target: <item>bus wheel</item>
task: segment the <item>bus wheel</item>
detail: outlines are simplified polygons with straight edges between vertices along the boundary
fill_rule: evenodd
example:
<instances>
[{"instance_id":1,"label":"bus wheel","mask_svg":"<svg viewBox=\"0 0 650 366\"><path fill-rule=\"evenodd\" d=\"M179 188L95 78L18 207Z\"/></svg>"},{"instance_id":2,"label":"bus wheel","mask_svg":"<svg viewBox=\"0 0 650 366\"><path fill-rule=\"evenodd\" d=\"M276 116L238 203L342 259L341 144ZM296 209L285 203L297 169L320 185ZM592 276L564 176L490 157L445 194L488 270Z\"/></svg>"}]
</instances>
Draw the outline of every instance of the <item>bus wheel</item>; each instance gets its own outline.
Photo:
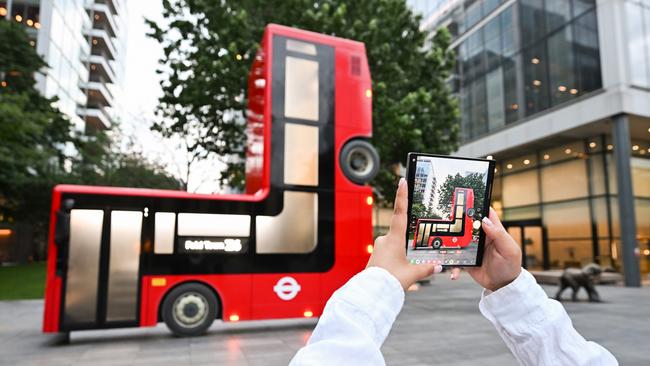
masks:
<instances>
[{"instance_id":1,"label":"bus wheel","mask_svg":"<svg viewBox=\"0 0 650 366\"><path fill-rule=\"evenodd\" d=\"M439 238L435 238L432 243L433 250L434 249L439 249L442 245L442 240Z\"/></svg>"},{"instance_id":2,"label":"bus wheel","mask_svg":"<svg viewBox=\"0 0 650 366\"><path fill-rule=\"evenodd\" d=\"M474 208L469 208L467 211L467 215L471 217L473 217L475 213L475 212Z\"/></svg>"},{"instance_id":3,"label":"bus wheel","mask_svg":"<svg viewBox=\"0 0 650 366\"><path fill-rule=\"evenodd\" d=\"M343 172L346 177L355 183L360 184L365 184L375 177L379 170L379 156L373 145L364 140L358 139L350 141L344 145L340 155L340 164Z\"/></svg>"},{"instance_id":4,"label":"bus wheel","mask_svg":"<svg viewBox=\"0 0 650 366\"><path fill-rule=\"evenodd\" d=\"M217 314L218 303L216 298L212 291L202 284L194 283L186 283L175 288L168 294L163 303L162 313L163 319L169 329L177 336L195 336L204 334L213 322Z\"/></svg>"}]
</instances>

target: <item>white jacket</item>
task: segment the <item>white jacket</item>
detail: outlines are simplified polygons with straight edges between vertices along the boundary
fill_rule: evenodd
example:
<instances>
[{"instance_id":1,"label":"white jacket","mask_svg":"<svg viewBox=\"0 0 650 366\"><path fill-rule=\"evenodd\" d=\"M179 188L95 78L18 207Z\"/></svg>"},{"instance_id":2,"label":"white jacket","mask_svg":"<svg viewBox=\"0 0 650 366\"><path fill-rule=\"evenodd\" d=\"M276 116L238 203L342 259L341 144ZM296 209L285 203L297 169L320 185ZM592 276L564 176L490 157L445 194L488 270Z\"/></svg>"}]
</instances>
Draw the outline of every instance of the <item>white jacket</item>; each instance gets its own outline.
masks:
<instances>
[{"instance_id":1,"label":"white jacket","mask_svg":"<svg viewBox=\"0 0 650 366\"><path fill-rule=\"evenodd\" d=\"M380 349L404 303L404 292L398 280L383 268L371 267L356 275L332 295L308 343L293 358L290 365L385 365ZM524 365L618 365L616 359L606 349L595 343L586 341L573 327L569 317L560 303L549 298L530 273L522 268L521 274L510 284L494 292L484 290L479 305L481 313L490 320L517 360Z\"/></svg>"}]
</instances>

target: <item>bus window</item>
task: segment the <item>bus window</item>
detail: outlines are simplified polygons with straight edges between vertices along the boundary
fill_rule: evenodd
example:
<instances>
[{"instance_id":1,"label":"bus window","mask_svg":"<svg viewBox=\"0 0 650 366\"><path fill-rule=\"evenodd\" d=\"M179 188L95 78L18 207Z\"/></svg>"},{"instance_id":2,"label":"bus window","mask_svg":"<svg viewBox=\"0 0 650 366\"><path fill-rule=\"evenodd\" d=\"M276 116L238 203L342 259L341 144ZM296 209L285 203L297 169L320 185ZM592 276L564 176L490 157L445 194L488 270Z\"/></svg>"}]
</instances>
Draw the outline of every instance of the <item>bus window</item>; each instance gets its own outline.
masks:
<instances>
[{"instance_id":1,"label":"bus window","mask_svg":"<svg viewBox=\"0 0 650 366\"><path fill-rule=\"evenodd\" d=\"M317 193L306 192L284 191L284 204L282 212L276 216L256 216L256 252L262 254L287 253L308 253L314 250L317 243L318 197Z\"/></svg>"},{"instance_id":2,"label":"bus window","mask_svg":"<svg viewBox=\"0 0 650 366\"><path fill-rule=\"evenodd\" d=\"M316 56L317 54L315 45L310 43L300 41L292 39L287 39L286 47L287 51L291 51L295 52L302 53L313 56Z\"/></svg>"},{"instance_id":3,"label":"bus window","mask_svg":"<svg viewBox=\"0 0 650 366\"><path fill-rule=\"evenodd\" d=\"M104 212L102 210L72 209L70 215L70 228L69 251L65 309L65 317L71 322L85 322L94 321L96 317L97 281L99 270L99 256Z\"/></svg>"},{"instance_id":4,"label":"bus window","mask_svg":"<svg viewBox=\"0 0 650 366\"><path fill-rule=\"evenodd\" d=\"M109 269L108 280L107 309L106 317L107 321L126 321L136 319L138 283L138 278L141 242L141 232L143 216L142 211L112 211L111 216Z\"/></svg>"},{"instance_id":5,"label":"bus window","mask_svg":"<svg viewBox=\"0 0 650 366\"><path fill-rule=\"evenodd\" d=\"M158 212L155 214L154 247L154 253L159 254L173 254L174 238L175 225L176 217L175 213L169 212Z\"/></svg>"},{"instance_id":6,"label":"bus window","mask_svg":"<svg viewBox=\"0 0 650 366\"><path fill-rule=\"evenodd\" d=\"M424 230L425 234L424 236L423 243L427 244L431 233L431 224L429 223L425 225L425 229Z\"/></svg>"},{"instance_id":7,"label":"bus window","mask_svg":"<svg viewBox=\"0 0 650 366\"><path fill-rule=\"evenodd\" d=\"M458 205L456 209L455 218L459 219L463 218L464 214L464 206L462 205Z\"/></svg>"},{"instance_id":8,"label":"bus window","mask_svg":"<svg viewBox=\"0 0 650 366\"><path fill-rule=\"evenodd\" d=\"M285 66L285 82L284 115L288 118L294 118L313 121L318 121L319 117L319 65L317 61L287 56Z\"/></svg>"},{"instance_id":9,"label":"bus window","mask_svg":"<svg viewBox=\"0 0 650 366\"><path fill-rule=\"evenodd\" d=\"M229 236L236 237L250 237L250 221L251 219L249 215L221 214L182 213L178 213L178 236L194 236L217 237L225 237Z\"/></svg>"},{"instance_id":10,"label":"bus window","mask_svg":"<svg viewBox=\"0 0 650 366\"><path fill-rule=\"evenodd\" d=\"M463 220L459 218L460 219L456 219L454 224L450 226L450 232L455 233L461 232Z\"/></svg>"},{"instance_id":11,"label":"bus window","mask_svg":"<svg viewBox=\"0 0 650 366\"><path fill-rule=\"evenodd\" d=\"M425 223L421 223L419 226L418 231L418 236L416 241L419 243L422 242L422 239L425 232L425 228L426 224Z\"/></svg>"},{"instance_id":12,"label":"bus window","mask_svg":"<svg viewBox=\"0 0 650 366\"><path fill-rule=\"evenodd\" d=\"M318 165L319 145L318 127L291 123L285 123L284 164L284 183L294 185L318 186Z\"/></svg>"}]
</instances>

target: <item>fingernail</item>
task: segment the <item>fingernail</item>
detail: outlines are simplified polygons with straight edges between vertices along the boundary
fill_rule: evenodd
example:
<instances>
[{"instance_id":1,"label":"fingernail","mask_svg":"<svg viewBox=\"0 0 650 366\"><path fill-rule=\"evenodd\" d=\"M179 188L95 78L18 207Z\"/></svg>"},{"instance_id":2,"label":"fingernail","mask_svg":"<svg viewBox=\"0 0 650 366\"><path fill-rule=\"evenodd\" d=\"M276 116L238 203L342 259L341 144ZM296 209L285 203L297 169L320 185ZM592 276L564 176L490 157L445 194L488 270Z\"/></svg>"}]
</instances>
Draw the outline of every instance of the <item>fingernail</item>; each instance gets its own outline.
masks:
<instances>
[{"instance_id":1,"label":"fingernail","mask_svg":"<svg viewBox=\"0 0 650 366\"><path fill-rule=\"evenodd\" d=\"M482 219L483 224L484 224L489 227L493 227L494 224L493 223L487 216Z\"/></svg>"},{"instance_id":2,"label":"fingernail","mask_svg":"<svg viewBox=\"0 0 650 366\"><path fill-rule=\"evenodd\" d=\"M398 186L399 187L401 188L405 183L406 182L404 178L402 176L399 181Z\"/></svg>"},{"instance_id":3,"label":"fingernail","mask_svg":"<svg viewBox=\"0 0 650 366\"><path fill-rule=\"evenodd\" d=\"M434 273L438 273L442 272L442 266L440 265L436 265L434 268Z\"/></svg>"}]
</instances>

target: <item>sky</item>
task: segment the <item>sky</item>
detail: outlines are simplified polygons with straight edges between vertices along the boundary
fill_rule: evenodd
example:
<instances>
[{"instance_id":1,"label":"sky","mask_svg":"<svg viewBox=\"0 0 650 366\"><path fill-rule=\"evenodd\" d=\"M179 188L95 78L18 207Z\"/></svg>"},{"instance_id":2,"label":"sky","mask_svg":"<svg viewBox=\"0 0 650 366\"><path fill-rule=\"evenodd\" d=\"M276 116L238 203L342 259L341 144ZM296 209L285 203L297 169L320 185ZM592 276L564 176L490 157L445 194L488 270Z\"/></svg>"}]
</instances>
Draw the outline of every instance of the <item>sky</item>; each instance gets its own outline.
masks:
<instances>
[{"instance_id":1,"label":"sky","mask_svg":"<svg viewBox=\"0 0 650 366\"><path fill-rule=\"evenodd\" d=\"M164 166L168 172L176 176L186 176L186 162L185 155L179 148L179 140L164 139L150 130L151 123L155 120L155 110L162 92L160 84L161 76L156 73L159 59L163 56L163 48L158 42L145 36L150 29L144 22L144 17L158 22L163 20L163 9L161 0L147 0L145 1L127 1L128 32L124 90L123 110L121 128L124 135L133 137L144 154L150 159ZM216 193L221 190L216 184L219 174L219 167L224 166L214 160L200 163L192 169L189 179L189 192Z\"/></svg>"}]
</instances>

